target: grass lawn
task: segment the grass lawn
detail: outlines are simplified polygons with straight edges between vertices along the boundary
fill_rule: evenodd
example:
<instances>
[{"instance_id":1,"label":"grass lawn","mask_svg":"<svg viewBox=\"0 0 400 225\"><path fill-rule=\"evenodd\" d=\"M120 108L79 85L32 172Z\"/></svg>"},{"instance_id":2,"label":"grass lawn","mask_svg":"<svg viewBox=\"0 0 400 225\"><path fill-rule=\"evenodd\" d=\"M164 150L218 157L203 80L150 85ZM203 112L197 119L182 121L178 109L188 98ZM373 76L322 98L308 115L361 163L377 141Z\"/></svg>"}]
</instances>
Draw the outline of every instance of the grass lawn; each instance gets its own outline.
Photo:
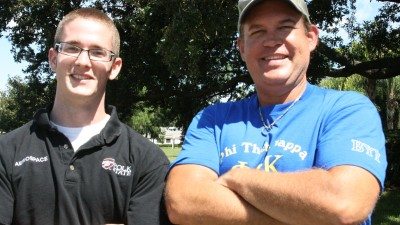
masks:
<instances>
[{"instance_id":1,"label":"grass lawn","mask_svg":"<svg viewBox=\"0 0 400 225\"><path fill-rule=\"evenodd\" d=\"M384 192L378 202L372 217L373 223L373 225L400 225L400 190L391 190Z\"/></svg>"},{"instance_id":2,"label":"grass lawn","mask_svg":"<svg viewBox=\"0 0 400 225\"><path fill-rule=\"evenodd\" d=\"M384 192L378 202L372 217L373 225L400 225L400 190L389 190ZM174 160L181 150L181 146L176 146L173 148L170 146L161 146L161 148L165 153L170 161Z\"/></svg>"},{"instance_id":3,"label":"grass lawn","mask_svg":"<svg viewBox=\"0 0 400 225\"><path fill-rule=\"evenodd\" d=\"M164 146L160 146L160 147L164 152L167 156L170 161L174 160L180 151L181 150L181 146L175 146L173 149L171 145L167 146L168 145L162 145Z\"/></svg>"}]
</instances>

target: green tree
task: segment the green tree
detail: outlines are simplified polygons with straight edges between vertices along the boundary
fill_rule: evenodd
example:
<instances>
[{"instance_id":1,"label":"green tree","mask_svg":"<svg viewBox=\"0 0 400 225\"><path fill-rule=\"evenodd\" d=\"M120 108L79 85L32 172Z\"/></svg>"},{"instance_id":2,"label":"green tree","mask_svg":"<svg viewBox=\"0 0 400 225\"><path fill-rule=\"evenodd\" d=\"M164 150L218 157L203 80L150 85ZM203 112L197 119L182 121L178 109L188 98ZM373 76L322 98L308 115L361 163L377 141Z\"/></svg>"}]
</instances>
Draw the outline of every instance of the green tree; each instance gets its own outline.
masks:
<instances>
[{"instance_id":1,"label":"green tree","mask_svg":"<svg viewBox=\"0 0 400 225\"><path fill-rule=\"evenodd\" d=\"M323 87L339 90L356 91L361 93L366 94L365 88L364 88L366 80L366 78L356 74L348 77L344 77L336 78L329 77L322 79L319 83L319 85Z\"/></svg>"},{"instance_id":2,"label":"green tree","mask_svg":"<svg viewBox=\"0 0 400 225\"><path fill-rule=\"evenodd\" d=\"M148 108L147 115L160 106L167 121L175 121L177 126L186 128L191 119L198 110L222 98L235 99L242 98L252 92L252 82L235 46L237 13L236 0L207 0L203 1L189 0L73 0L69 1L57 0L42 1L34 0L2 0L0 4L0 35L7 34L7 38L13 43L12 53L16 61L26 60L30 65L25 69L26 80L12 84L8 94L1 96L0 117L1 130L8 131L31 119L34 110L51 101L54 94L54 80L47 61L47 51L53 44L53 37L57 24L64 15L74 9L84 6L92 6L104 10L114 19L121 34L122 44L121 55L125 61L118 80L111 82L107 91L107 102L116 105L123 121L130 122L132 114L138 114ZM379 107L386 128L395 128L396 121L390 118L396 118L399 100L397 89L397 77L400 73L400 32L399 28L400 16L400 0L377 0L386 3L374 20L359 24L355 23L355 0L308 0L308 5L312 20L323 30L331 35L327 37L322 37L317 50L313 53L311 65L308 70L309 80L314 83L325 77L348 77L356 73L366 78L365 92ZM399 135L394 134L389 149L390 155L399 149L398 145ZM343 27L352 40L349 44L344 42L339 31ZM347 78L344 83L356 82L358 78ZM145 107L135 106L142 101ZM393 177L400 177L397 173L392 173ZM372 1L369 6L376 7Z\"/></svg>"},{"instance_id":3,"label":"green tree","mask_svg":"<svg viewBox=\"0 0 400 225\"><path fill-rule=\"evenodd\" d=\"M8 82L9 86L9 89L7 93L0 93L0 131L7 132L20 126L31 120L35 112L40 108L45 107L48 102L51 102L54 95L51 88L37 80L33 78L31 78L24 82L21 78L10 78Z\"/></svg>"},{"instance_id":4,"label":"green tree","mask_svg":"<svg viewBox=\"0 0 400 225\"><path fill-rule=\"evenodd\" d=\"M8 38L13 44L12 52L16 61L26 60L29 64L25 71L27 75L39 81L45 86L51 86L53 82L47 59L47 49L52 46L55 29L62 16L73 9L84 6L94 6L104 10L114 19L121 34L124 65L118 80L111 82L108 88L107 95L108 102L116 105L124 121L129 121L135 103L142 101L149 107L163 106L169 109L166 117L177 121L178 126L186 127L195 113L201 108L224 97L232 99L242 98L251 92L252 82L247 72L235 46L237 13L236 5L238 1L218 0L201 1L187 0L76 0L71 1L53 0L49 1L13 0L0 4L0 31L8 31ZM317 23L319 27L333 35L322 39L317 51L313 54L311 66L309 70L310 81L315 82L326 76L345 77L355 74L374 79L389 78L399 74L400 67L391 66L399 62L400 58L398 52L370 59L356 60L352 52L344 51L352 46L344 44L338 32L339 28L345 28L355 38L360 27L351 20L355 12L355 0L335 0L317 1L309 1L310 18ZM398 1L393 0L388 2L371 27L361 27L377 39L366 39L371 46L391 48L399 45L398 30L395 25L399 18L399 6ZM138 94L144 86L148 91L145 95ZM381 38L389 42L376 42ZM345 50L338 51L338 46Z\"/></svg>"},{"instance_id":5,"label":"green tree","mask_svg":"<svg viewBox=\"0 0 400 225\"><path fill-rule=\"evenodd\" d=\"M146 107L141 104L137 104L135 108L128 124L135 130L139 133L149 138L158 140L162 139L161 125L163 124L161 110L160 108Z\"/></svg>"}]
</instances>

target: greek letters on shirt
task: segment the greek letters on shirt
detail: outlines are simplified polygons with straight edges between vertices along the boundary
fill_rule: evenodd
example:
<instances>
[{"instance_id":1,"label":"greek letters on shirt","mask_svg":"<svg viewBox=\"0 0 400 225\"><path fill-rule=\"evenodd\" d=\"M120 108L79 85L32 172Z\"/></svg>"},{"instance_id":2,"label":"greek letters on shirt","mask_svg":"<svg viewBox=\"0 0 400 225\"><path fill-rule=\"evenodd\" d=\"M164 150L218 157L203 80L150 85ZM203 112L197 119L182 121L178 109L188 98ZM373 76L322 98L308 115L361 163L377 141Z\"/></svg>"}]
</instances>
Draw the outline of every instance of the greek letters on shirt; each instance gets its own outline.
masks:
<instances>
[{"instance_id":1,"label":"greek letters on shirt","mask_svg":"<svg viewBox=\"0 0 400 225\"><path fill-rule=\"evenodd\" d=\"M358 140L356 140L352 139L352 151L354 151L359 153L363 153L374 159L376 162L380 163L380 159L381 155L378 150Z\"/></svg>"},{"instance_id":2,"label":"greek letters on shirt","mask_svg":"<svg viewBox=\"0 0 400 225\"><path fill-rule=\"evenodd\" d=\"M232 157L238 155L244 155L243 159L238 159L235 164L232 168L237 168L250 167L255 168L269 172L278 172L278 169L276 167L277 162L283 158L288 153L297 155L299 160L304 161L309 153L299 145L282 139L280 139L274 142L274 148L279 149L279 151L274 151L279 154L267 154L271 146L268 145L268 142L261 147L255 143L249 142L243 142L238 146L235 144L229 147L225 147L220 153L220 158L221 162L225 160L233 160ZM252 155L255 157L259 157L262 155L266 155L258 165L251 165L245 160L249 158L247 157L252 157Z\"/></svg>"}]
</instances>

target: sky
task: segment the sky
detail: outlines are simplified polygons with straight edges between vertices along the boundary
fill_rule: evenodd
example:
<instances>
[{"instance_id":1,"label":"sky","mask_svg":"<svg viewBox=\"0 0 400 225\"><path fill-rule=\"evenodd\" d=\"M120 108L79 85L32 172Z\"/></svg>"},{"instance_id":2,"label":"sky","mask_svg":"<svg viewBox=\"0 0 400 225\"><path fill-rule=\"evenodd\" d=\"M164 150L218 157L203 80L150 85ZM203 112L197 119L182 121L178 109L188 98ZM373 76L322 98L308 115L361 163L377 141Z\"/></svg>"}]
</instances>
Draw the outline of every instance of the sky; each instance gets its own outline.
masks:
<instances>
[{"instance_id":1,"label":"sky","mask_svg":"<svg viewBox=\"0 0 400 225\"><path fill-rule=\"evenodd\" d=\"M17 76L23 77L24 75L22 69L27 66L27 62L18 63L14 61L11 51L11 44L4 36L0 38L0 91L7 91L7 81L10 76L12 77ZM378 10L383 4L374 0L357 0L356 4L357 8L356 17L358 21L370 20L377 14Z\"/></svg>"},{"instance_id":2,"label":"sky","mask_svg":"<svg viewBox=\"0 0 400 225\"><path fill-rule=\"evenodd\" d=\"M14 61L13 56L11 52L11 45L9 41L4 37L1 37L0 40L0 91L5 91L8 78L12 75L15 76L13 75L19 74L21 77L25 75L23 75L22 70L27 64L26 62L18 63Z\"/></svg>"}]
</instances>

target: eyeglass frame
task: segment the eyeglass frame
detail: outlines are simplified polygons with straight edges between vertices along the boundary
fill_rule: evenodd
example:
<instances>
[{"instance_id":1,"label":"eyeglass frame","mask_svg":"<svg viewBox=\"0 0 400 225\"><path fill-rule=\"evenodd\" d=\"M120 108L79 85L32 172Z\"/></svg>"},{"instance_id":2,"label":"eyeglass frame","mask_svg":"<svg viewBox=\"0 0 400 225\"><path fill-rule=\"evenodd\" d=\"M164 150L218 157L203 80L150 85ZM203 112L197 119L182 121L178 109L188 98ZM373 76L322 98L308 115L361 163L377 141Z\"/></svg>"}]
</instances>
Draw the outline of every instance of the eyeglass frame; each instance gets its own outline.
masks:
<instances>
[{"instance_id":1,"label":"eyeglass frame","mask_svg":"<svg viewBox=\"0 0 400 225\"><path fill-rule=\"evenodd\" d=\"M92 61L108 62L112 61L116 54L112 51L102 48L84 49L80 47L70 43L66 42L59 42L55 44L54 47L58 53L76 58L78 58L83 51L86 51L88 54L89 59ZM96 59L92 59L91 56L90 52L94 50L104 50L109 55L109 59L107 60ZM61 51L61 45L63 45L66 44L75 47L75 48L80 50L78 54L76 55L72 55L68 53L64 52Z\"/></svg>"}]
</instances>

